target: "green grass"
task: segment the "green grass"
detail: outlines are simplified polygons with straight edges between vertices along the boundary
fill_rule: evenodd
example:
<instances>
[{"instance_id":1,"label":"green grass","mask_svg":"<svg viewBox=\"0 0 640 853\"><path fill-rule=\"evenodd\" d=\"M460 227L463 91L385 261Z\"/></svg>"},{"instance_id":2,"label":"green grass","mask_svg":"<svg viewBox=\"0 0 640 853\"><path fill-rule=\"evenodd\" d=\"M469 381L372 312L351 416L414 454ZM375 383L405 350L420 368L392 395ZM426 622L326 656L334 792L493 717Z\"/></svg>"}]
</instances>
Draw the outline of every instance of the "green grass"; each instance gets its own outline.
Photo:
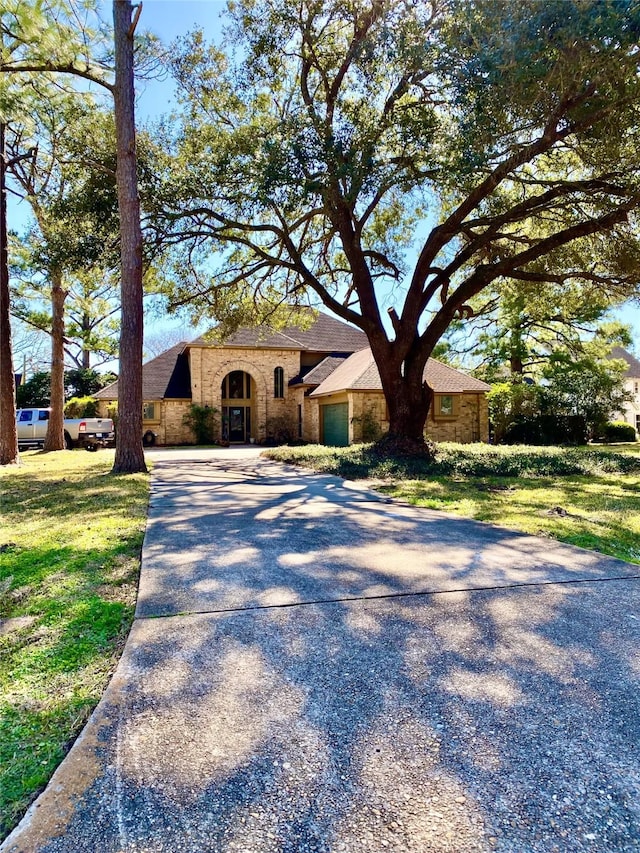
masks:
<instances>
[{"instance_id":1,"label":"green grass","mask_svg":"<svg viewBox=\"0 0 640 853\"><path fill-rule=\"evenodd\" d=\"M373 487L390 496L413 504L493 523L524 532L545 536L640 564L640 444L571 448L493 447L482 445L440 444L437 448L435 460L380 457L371 445L334 448L311 446L296 448L278 448L265 453L271 458L347 478L372 480Z\"/></svg>"},{"instance_id":2,"label":"green grass","mask_svg":"<svg viewBox=\"0 0 640 853\"><path fill-rule=\"evenodd\" d=\"M143 475L111 476L113 450L91 454L81 451L50 453L34 451L21 454L22 465L0 468L0 509L2 516L0 543L0 838L7 834L51 776L98 701L116 665L133 618L139 572L139 560L148 500L148 479Z\"/></svg>"}]
</instances>

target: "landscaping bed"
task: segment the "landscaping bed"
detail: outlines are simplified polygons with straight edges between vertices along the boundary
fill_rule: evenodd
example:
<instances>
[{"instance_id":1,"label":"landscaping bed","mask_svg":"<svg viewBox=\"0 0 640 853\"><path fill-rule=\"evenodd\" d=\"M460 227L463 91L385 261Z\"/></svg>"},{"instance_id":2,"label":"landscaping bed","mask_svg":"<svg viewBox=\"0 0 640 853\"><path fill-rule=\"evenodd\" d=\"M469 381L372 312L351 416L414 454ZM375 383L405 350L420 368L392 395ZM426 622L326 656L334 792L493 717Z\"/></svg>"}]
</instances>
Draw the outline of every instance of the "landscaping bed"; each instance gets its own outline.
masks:
<instances>
[{"instance_id":1,"label":"landscaping bed","mask_svg":"<svg viewBox=\"0 0 640 853\"><path fill-rule=\"evenodd\" d=\"M113 463L113 451L90 454L80 450L49 453L34 451L21 454L21 465L0 468L2 527L0 535L0 838L7 834L51 776L99 700L115 668L133 619L148 498L148 478L143 475L116 476L109 473Z\"/></svg>"},{"instance_id":2,"label":"landscaping bed","mask_svg":"<svg viewBox=\"0 0 640 853\"><path fill-rule=\"evenodd\" d=\"M640 564L640 444L571 448L439 444L434 459L380 456L373 444L334 448L314 445L298 448L282 447L263 453L270 458L350 479L363 479L388 496L413 504L498 524L523 532L546 536Z\"/></svg>"}]
</instances>

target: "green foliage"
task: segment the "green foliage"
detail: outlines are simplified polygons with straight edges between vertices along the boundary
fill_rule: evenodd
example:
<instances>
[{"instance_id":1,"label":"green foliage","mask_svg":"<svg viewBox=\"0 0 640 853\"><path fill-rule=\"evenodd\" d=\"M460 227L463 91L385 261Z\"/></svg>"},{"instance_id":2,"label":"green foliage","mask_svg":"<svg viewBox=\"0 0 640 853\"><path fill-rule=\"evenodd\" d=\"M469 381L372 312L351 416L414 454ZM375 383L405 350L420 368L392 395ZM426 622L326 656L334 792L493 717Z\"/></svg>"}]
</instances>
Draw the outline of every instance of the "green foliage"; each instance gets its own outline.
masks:
<instances>
[{"instance_id":1,"label":"green foliage","mask_svg":"<svg viewBox=\"0 0 640 853\"><path fill-rule=\"evenodd\" d=\"M504 433L502 441L507 444L526 444L547 446L556 445L582 445L587 443L588 437L588 431L585 419L580 415L537 414L532 416L520 416L509 424Z\"/></svg>"},{"instance_id":2,"label":"green foliage","mask_svg":"<svg viewBox=\"0 0 640 853\"><path fill-rule=\"evenodd\" d=\"M598 437L608 442L636 442L638 438L635 428L630 424L624 421L610 421L605 423Z\"/></svg>"},{"instance_id":3,"label":"green foliage","mask_svg":"<svg viewBox=\"0 0 640 853\"><path fill-rule=\"evenodd\" d=\"M634 293L634 283L614 274L612 263L608 265L609 275L605 275L602 260L605 242L599 234L599 241L587 241L588 247L581 246L581 240L560 258L552 259L560 269L563 263L574 271L601 268L601 280L597 283L567 274L561 275L559 281L539 282L501 280L472 301L475 316L460 328L453 328L448 336L452 351L471 352L475 360L481 360L476 375L491 383L507 380L515 382L540 380L542 368L551 352L566 352L573 358L582 358L590 347L630 346L629 327L606 320L608 310Z\"/></svg>"},{"instance_id":4,"label":"green foliage","mask_svg":"<svg viewBox=\"0 0 640 853\"><path fill-rule=\"evenodd\" d=\"M552 353L543 371L545 383L541 397L541 408L543 412L559 415L578 415L583 417L587 425L589 438L599 434L612 412L620 411L630 395L624 388L624 374L628 365L622 360L602 358L597 348L588 350L583 357L572 357L570 353L561 351Z\"/></svg>"},{"instance_id":5,"label":"green foliage","mask_svg":"<svg viewBox=\"0 0 640 853\"><path fill-rule=\"evenodd\" d=\"M441 443L436 446L435 459L416 457L381 457L375 446L365 444L339 448L311 445L300 448L280 448L264 452L269 458L310 467L315 470L348 478L361 479L413 478L427 476L475 476L532 477L608 473L640 474L640 456L613 453L598 449L574 448L568 449L553 447L535 449L521 446L507 446L495 447L484 444L464 445Z\"/></svg>"},{"instance_id":6,"label":"green foliage","mask_svg":"<svg viewBox=\"0 0 640 853\"><path fill-rule=\"evenodd\" d=\"M360 425L361 437L362 442L367 443L378 441L382 435L382 430L373 407L369 407L363 411L362 415L352 418L352 423Z\"/></svg>"},{"instance_id":7,"label":"green foliage","mask_svg":"<svg viewBox=\"0 0 640 853\"><path fill-rule=\"evenodd\" d=\"M45 407L49 406L51 390L51 374L47 371L41 371L35 373L25 382L16 389L16 403L18 408Z\"/></svg>"},{"instance_id":8,"label":"green foliage","mask_svg":"<svg viewBox=\"0 0 640 853\"><path fill-rule=\"evenodd\" d=\"M633 259L640 255L631 212L638 207L637 104L640 99L637 45L640 10L631 0L594 0L512 4L485 0L452 0L438 5L408 1L370 4L331 2L293 6L285 0L239 0L231 5L227 53L207 45L201 32L177 43L170 59L182 100L181 128L166 141L174 159L166 158L153 213L158 228L180 246L175 269L189 271L166 289L170 305L190 305L194 314L246 320L259 314L257 307L317 300L367 332L397 433L427 359L452 323L465 334L476 297L502 300L502 283L529 289L528 307L547 302L536 321L538 331L558 313L575 285L577 308L558 324L557 336L589 313L585 287L608 291L597 303L597 318L619 289L630 294L638 284ZM427 395L404 425L410 434L427 406ZM383 308L391 310L393 331L382 322ZM629 244L624 263L617 248ZM517 362L519 342L514 338L512 352Z\"/></svg>"},{"instance_id":9,"label":"green foliage","mask_svg":"<svg viewBox=\"0 0 640 853\"><path fill-rule=\"evenodd\" d=\"M68 397L89 397L116 380L117 376L113 372L101 373L94 369L77 368L65 371L65 392Z\"/></svg>"},{"instance_id":10,"label":"green foliage","mask_svg":"<svg viewBox=\"0 0 640 853\"><path fill-rule=\"evenodd\" d=\"M66 418L96 417L98 414L99 405L96 400L89 396L82 397L73 397L65 404L64 413Z\"/></svg>"},{"instance_id":11,"label":"green foliage","mask_svg":"<svg viewBox=\"0 0 640 853\"><path fill-rule=\"evenodd\" d=\"M183 423L191 429L194 435L195 443L200 445L216 443L220 438L220 431L219 410L208 406L201 406L193 403L183 418Z\"/></svg>"},{"instance_id":12,"label":"green foliage","mask_svg":"<svg viewBox=\"0 0 640 853\"><path fill-rule=\"evenodd\" d=\"M510 425L523 417L531 416L539 412L539 389L532 385L521 381L495 383L487 394L487 398L490 421L493 432L493 439L497 444L502 441Z\"/></svg>"},{"instance_id":13,"label":"green foliage","mask_svg":"<svg viewBox=\"0 0 640 853\"><path fill-rule=\"evenodd\" d=\"M58 281L66 294L64 301L66 355L81 368L89 360L104 362L113 357L117 346L118 324L114 316L118 306L119 279L115 271L118 264L118 210L115 192L115 165L113 117L99 108L94 96L73 93L50 99L33 97L27 124L16 120L8 130L8 150L13 163L10 173L13 189L28 200L32 216L27 230L19 242L11 245L11 263L14 286L13 313L31 326L51 334L52 328L50 297L52 282ZM34 158L26 159L20 157L30 145L37 154Z\"/></svg>"},{"instance_id":14,"label":"green foliage","mask_svg":"<svg viewBox=\"0 0 640 853\"><path fill-rule=\"evenodd\" d=\"M92 369L73 369L65 372L65 396L68 400L73 397L89 397L102 388L114 381L117 377L112 373L102 374ZM23 384L16 389L17 408L42 407L48 407L50 403L50 397L51 375L49 371L41 371L35 373Z\"/></svg>"},{"instance_id":15,"label":"green foliage","mask_svg":"<svg viewBox=\"0 0 640 853\"><path fill-rule=\"evenodd\" d=\"M607 163L634 169L632 144L627 151L610 132L613 119L632 129L637 125L628 93L638 85L633 49L639 14L630 3L598 2L574 3L529 4L451 2L438 9L410 2L374 6L366 15L356 6L334 3L305 7L301 13L282 0L255 4L246 0L232 5L233 52L225 56L197 33L175 46L172 63L184 105L184 131L177 160L168 167L161 203L177 209L176 234L191 220L190 207L197 211L198 225L192 248L206 235L229 246L219 274L199 277L199 305L223 311L250 302L254 286L266 300L285 290L294 299L303 283L321 296L361 290L353 268L357 257L337 214L343 204L360 234L358 262L367 264L374 287L393 284L408 270L405 252L424 209L415 202L420 194L444 220L467 197L470 202L464 229L455 221L439 243L448 263L446 287L454 288L451 275L474 270L480 262L502 263L498 278L510 277L505 262L524 246L552 236L551 223L564 227L581 221L576 202L580 196L594 215L607 208L605 184L589 183L603 161L593 155L593 145ZM548 271L575 269L574 258L560 254L566 243L557 239L539 257L557 254ZM573 126L577 144L565 146L564 120ZM493 169L497 179L493 189L477 189ZM175 292L177 300L188 294L186 281ZM530 252L531 272L538 274L536 253ZM540 142L541 131L549 125L549 141ZM434 272L433 301L441 289ZM596 284L605 272L599 268L591 275ZM234 294L218 286L222 276ZM358 303L346 296L345 302L355 311ZM513 164L501 172L502 164L513 156Z\"/></svg>"}]
</instances>

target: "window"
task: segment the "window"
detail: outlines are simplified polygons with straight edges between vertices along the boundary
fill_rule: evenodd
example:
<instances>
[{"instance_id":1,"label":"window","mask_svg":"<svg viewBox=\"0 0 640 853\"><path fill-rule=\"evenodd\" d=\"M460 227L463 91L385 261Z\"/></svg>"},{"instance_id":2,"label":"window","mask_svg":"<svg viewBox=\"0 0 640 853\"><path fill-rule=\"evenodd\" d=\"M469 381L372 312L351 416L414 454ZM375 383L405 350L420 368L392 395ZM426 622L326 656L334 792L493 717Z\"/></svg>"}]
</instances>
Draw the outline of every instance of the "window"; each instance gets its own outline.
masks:
<instances>
[{"instance_id":1,"label":"window","mask_svg":"<svg viewBox=\"0 0 640 853\"><path fill-rule=\"evenodd\" d=\"M32 414L31 410L24 410L20 412L19 422L26 422L31 421L31 418Z\"/></svg>"},{"instance_id":2,"label":"window","mask_svg":"<svg viewBox=\"0 0 640 853\"><path fill-rule=\"evenodd\" d=\"M276 367L274 371L274 398L284 398L284 371L282 367Z\"/></svg>"},{"instance_id":3,"label":"window","mask_svg":"<svg viewBox=\"0 0 640 853\"><path fill-rule=\"evenodd\" d=\"M40 410L38 414L38 420L41 421L48 421L49 419L49 414L50 416L49 410Z\"/></svg>"},{"instance_id":4,"label":"window","mask_svg":"<svg viewBox=\"0 0 640 853\"><path fill-rule=\"evenodd\" d=\"M439 405L437 412L441 417L452 417L454 414L454 400L452 395L442 395L438 397Z\"/></svg>"},{"instance_id":5,"label":"window","mask_svg":"<svg viewBox=\"0 0 640 853\"><path fill-rule=\"evenodd\" d=\"M640 415L637 414L636 417L636 423L635 428L636 426L636 433L637 431L640 435Z\"/></svg>"},{"instance_id":6,"label":"window","mask_svg":"<svg viewBox=\"0 0 640 853\"><path fill-rule=\"evenodd\" d=\"M143 420L156 420L156 404L152 402L143 404Z\"/></svg>"},{"instance_id":7,"label":"window","mask_svg":"<svg viewBox=\"0 0 640 853\"><path fill-rule=\"evenodd\" d=\"M226 376L223 381L221 387L222 399L251 399L251 376L243 371L233 371Z\"/></svg>"}]
</instances>

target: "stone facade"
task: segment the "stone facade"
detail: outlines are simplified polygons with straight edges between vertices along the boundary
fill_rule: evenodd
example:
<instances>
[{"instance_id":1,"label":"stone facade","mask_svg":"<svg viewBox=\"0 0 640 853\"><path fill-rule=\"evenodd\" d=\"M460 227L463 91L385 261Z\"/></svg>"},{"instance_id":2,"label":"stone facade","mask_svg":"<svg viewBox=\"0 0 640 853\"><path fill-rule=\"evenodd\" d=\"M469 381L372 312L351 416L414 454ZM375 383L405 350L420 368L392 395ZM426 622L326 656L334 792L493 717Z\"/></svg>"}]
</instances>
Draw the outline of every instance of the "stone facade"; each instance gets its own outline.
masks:
<instances>
[{"instance_id":1,"label":"stone facade","mask_svg":"<svg viewBox=\"0 0 640 853\"><path fill-rule=\"evenodd\" d=\"M193 403L214 407L222 414L224 408L234 404L251 410L250 418L249 437L258 442L264 441L276 430L289 429L296 435L298 427L298 396L289 390L288 384L300 371L300 352L293 350L225 348L221 347L192 347L190 351L190 362ZM223 379L235 371L241 371L251 377L251 387L250 396L231 400L222 397ZM282 367L284 397L276 398L274 394L274 370Z\"/></svg>"},{"instance_id":2,"label":"stone facade","mask_svg":"<svg viewBox=\"0 0 640 853\"><path fill-rule=\"evenodd\" d=\"M454 417L446 418L438 415L437 402L437 395L431 408L426 425L426 436L435 442L446 442L469 443L481 441L488 442L489 438L489 420L487 400L485 394L468 393L457 395L455 413Z\"/></svg>"},{"instance_id":3,"label":"stone facade","mask_svg":"<svg viewBox=\"0 0 640 853\"><path fill-rule=\"evenodd\" d=\"M153 403L155 407L155 417L151 419L143 419L143 434L150 430L156 435L156 444L160 446L190 444L194 443L194 436L190 429L183 421L184 417L188 412L192 401L188 399L170 399L166 400L145 400L144 403ZM99 400L98 411L101 417L113 417L115 405L113 401Z\"/></svg>"},{"instance_id":4,"label":"stone facade","mask_svg":"<svg viewBox=\"0 0 640 853\"><path fill-rule=\"evenodd\" d=\"M437 394L428 416L425 430L427 437L436 442L451 442L468 443L480 441L487 442L489 438L489 421L487 400L485 394L468 393L455 395L454 414L450 417L437 416ZM309 416L310 427L308 440L314 443L322 443L320 406L348 402L349 444L363 441L363 431L369 417L378 423L382 434L388 430L389 425L386 401L382 392L370 391L350 391L307 400L311 404Z\"/></svg>"}]
</instances>

